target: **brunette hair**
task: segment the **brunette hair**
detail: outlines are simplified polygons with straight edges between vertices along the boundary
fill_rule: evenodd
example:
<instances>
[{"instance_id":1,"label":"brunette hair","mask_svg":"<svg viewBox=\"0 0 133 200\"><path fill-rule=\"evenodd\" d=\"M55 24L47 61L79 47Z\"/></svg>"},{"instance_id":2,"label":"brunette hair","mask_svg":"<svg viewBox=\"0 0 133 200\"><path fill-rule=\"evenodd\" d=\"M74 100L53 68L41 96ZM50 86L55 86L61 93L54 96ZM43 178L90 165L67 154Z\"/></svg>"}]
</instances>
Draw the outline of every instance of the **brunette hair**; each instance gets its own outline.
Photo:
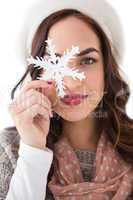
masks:
<instances>
[{"instance_id":1,"label":"brunette hair","mask_svg":"<svg viewBox=\"0 0 133 200\"><path fill-rule=\"evenodd\" d=\"M123 79L120 74L118 65L116 61L112 52L110 42L107 36L97 22L93 19L77 10L73 9L63 9L52 14L43 20L39 26L34 36L32 44L32 50L31 55L34 57L38 56L39 57L43 57L45 53L46 46L45 41L47 39L49 31L53 24L67 17L72 16L76 17L84 21L87 25L91 26L92 29L96 34L100 41L101 49L103 55L104 67L105 94L102 100L102 108L100 102L95 110L97 113L101 108L103 113L107 112L107 117L97 117L96 122L97 120L98 129L97 129L100 133L104 129L108 136L108 137L116 149L120 154L125 161L129 163L133 164L133 120L129 118L126 112L126 104L128 100L130 93L129 87L127 83ZM54 144L59 138L62 132L62 118L56 114L51 119L50 128L47 140L47 145L50 149L54 150ZM41 73L40 68L35 68L31 65L29 65L21 79L13 89L11 93L11 98L14 99L14 94L19 85L21 85L29 72L33 80L38 79ZM48 179L49 181L53 173L53 162L49 172Z\"/></svg>"}]
</instances>

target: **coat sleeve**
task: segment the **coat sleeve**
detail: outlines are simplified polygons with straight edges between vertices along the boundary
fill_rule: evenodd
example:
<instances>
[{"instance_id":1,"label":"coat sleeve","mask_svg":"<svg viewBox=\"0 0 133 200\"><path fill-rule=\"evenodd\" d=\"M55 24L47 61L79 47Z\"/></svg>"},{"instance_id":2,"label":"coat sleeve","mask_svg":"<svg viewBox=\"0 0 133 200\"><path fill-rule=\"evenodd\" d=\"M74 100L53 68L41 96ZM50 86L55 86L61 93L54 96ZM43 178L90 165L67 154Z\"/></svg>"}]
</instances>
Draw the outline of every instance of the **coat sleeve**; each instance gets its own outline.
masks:
<instances>
[{"instance_id":1,"label":"coat sleeve","mask_svg":"<svg viewBox=\"0 0 133 200\"><path fill-rule=\"evenodd\" d=\"M8 193L9 185L10 181L14 170L13 171L13 167L11 162L7 154L3 148L4 147L0 146L0 200L4 200L6 197L7 191Z\"/></svg>"},{"instance_id":2,"label":"coat sleeve","mask_svg":"<svg viewBox=\"0 0 133 200\"><path fill-rule=\"evenodd\" d=\"M18 145L19 138L17 132L15 128L11 128L9 131L7 127L7 129L1 130L0 133L0 200L5 200L9 187L10 181L13 174L16 163L16 162L18 155L17 153Z\"/></svg>"},{"instance_id":3,"label":"coat sleeve","mask_svg":"<svg viewBox=\"0 0 133 200\"><path fill-rule=\"evenodd\" d=\"M53 152L48 147L43 150L27 145L20 140L20 142L18 150L18 157L16 161L16 166L13 160L11 149L12 148L2 147L4 152L0 155L4 158L1 159L0 168L0 200L26 200L24 199L31 200L44 200L46 195L46 190L47 178L50 167L52 162L53 156Z\"/></svg>"},{"instance_id":4,"label":"coat sleeve","mask_svg":"<svg viewBox=\"0 0 133 200\"><path fill-rule=\"evenodd\" d=\"M17 163L17 166L11 180L10 187L7 195L6 200L19 200L19 199L23 200L27 199L28 200L44 200L46 195L47 176L52 162L52 151L47 148L44 150L38 149L25 144L21 141L20 143L19 156Z\"/></svg>"}]
</instances>

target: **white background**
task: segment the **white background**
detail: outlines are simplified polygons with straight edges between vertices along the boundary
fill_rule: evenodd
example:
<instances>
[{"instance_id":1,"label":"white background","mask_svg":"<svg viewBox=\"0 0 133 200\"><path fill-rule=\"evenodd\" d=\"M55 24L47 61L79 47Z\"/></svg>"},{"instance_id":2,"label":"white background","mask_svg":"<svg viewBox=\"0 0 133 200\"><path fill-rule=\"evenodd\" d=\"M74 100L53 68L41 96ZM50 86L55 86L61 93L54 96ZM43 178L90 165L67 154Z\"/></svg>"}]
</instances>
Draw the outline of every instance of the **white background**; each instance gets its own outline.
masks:
<instances>
[{"instance_id":1,"label":"white background","mask_svg":"<svg viewBox=\"0 0 133 200\"><path fill-rule=\"evenodd\" d=\"M21 1L15 0L13 1L5 0L1 2L0 11L0 61L0 72L1 70L0 77L0 129L8 126L13 125L12 119L8 113L8 105L10 101L10 94L11 90L16 83L22 75L25 70L25 65L22 64L18 58L19 50L16 46L17 40L19 34L22 30L24 19L29 7L35 0L25 0ZM132 63L133 55L133 29L132 25L133 13L133 8L132 1L128 0L109 0L109 2L113 4L117 9L122 21L124 28L126 40L126 51L125 55L124 62L122 69L125 73L130 86L132 92L129 101L127 105L127 112L130 117L133 118L133 61Z\"/></svg>"}]
</instances>

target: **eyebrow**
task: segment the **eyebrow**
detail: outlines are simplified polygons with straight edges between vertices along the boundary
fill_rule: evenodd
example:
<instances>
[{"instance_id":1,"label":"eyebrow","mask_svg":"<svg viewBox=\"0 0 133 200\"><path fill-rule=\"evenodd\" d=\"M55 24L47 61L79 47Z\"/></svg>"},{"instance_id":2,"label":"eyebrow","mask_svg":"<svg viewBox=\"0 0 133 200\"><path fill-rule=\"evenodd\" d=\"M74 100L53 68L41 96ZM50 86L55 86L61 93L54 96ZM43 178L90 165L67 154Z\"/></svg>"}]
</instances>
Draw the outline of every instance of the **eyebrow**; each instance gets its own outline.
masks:
<instances>
[{"instance_id":1,"label":"eyebrow","mask_svg":"<svg viewBox=\"0 0 133 200\"><path fill-rule=\"evenodd\" d=\"M96 49L92 47L88 48L82 51L78 54L76 55L79 56L84 56L82 55L88 54L92 52L97 52L99 54L100 53L99 50ZM60 57L63 56L59 53L55 53L57 57L58 56ZM50 53L46 52L47 55L50 55L48 54Z\"/></svg>"}]
</instances>

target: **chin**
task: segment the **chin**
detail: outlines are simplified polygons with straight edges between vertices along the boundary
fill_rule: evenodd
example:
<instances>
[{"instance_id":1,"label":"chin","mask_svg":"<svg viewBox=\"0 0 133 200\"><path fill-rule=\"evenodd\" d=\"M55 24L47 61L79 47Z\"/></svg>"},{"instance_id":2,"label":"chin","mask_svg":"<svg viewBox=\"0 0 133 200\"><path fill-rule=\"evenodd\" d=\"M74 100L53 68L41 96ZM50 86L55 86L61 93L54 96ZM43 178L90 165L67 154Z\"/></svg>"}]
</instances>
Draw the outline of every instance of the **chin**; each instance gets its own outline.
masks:
<instances>
[{"instance_id":1,"label":"chin","mask_svg":"<svg viewBox=\"0 0 133 200\"><path fill-rule=\"evenodd\" d=\"M55 108L54 111L65 120L68 121L73 122L80 121L87 118L94 110L96 107L96 105L87 106L85 105L86 106L81 106L81 107L77 109L78 108L72 108L68 109L67 107L67 109L62 107L63 108L57 107Z\"/></svg>"},{"instance_id":2,"label":"chin","mask_svg":"<svg viewBox=\"0 0 133 200\"><path fill-rule=\"evenodd\" d=\"M59 114L64 120L72 122L80 121L88 117L89 113L87 115L86 111L85 113L80 114L82 113L66 113L68 114L64 113L66 114L61 113Z\"/></svg>"}]
</instances>

